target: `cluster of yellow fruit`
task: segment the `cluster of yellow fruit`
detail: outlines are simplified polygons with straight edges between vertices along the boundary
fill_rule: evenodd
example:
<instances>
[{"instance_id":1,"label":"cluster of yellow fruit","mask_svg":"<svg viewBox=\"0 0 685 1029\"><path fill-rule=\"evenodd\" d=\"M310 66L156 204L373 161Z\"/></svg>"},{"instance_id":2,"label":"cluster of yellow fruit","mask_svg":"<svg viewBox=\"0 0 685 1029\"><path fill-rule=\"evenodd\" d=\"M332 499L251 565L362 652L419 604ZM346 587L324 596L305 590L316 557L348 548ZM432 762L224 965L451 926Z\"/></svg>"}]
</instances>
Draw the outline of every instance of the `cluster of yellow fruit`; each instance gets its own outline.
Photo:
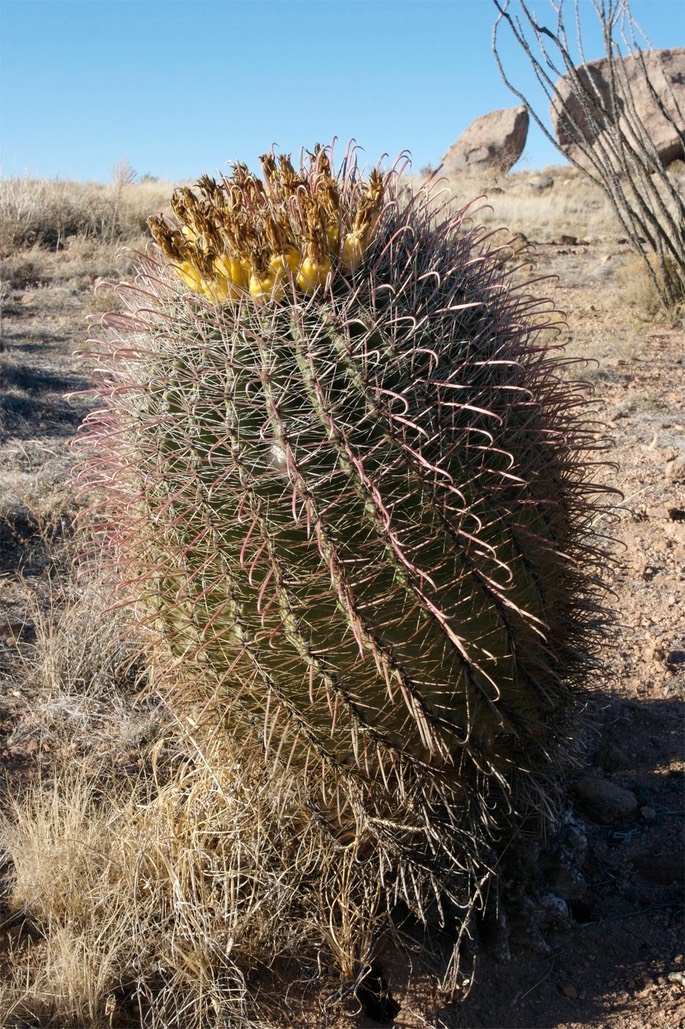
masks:
<instances>
[{"instance_id":1,"label":"cluster of yellow fruit","mask_svg":"<svg viewBox=\"0 0 685 1029\"><path fill-rule=\"evenodd\" d=\"M384 187L382 174L375 169L364 184L349 176L342 183L333 176L327 152L318 146L298 175L287 156L262 155L263 181L250 172L245 165L237 164L231 177L219 183L205 175L197 182L200 198L187 186L174 191L171 204L179 228L174 227L162 216L148 219L153 236L178 275L192 289L218 304L244 296L247 291L256 300L281 300L289 283L310 295L338 268L348 275L357 268L372 237L382 207Z\"/></svg>"}]
</instances>

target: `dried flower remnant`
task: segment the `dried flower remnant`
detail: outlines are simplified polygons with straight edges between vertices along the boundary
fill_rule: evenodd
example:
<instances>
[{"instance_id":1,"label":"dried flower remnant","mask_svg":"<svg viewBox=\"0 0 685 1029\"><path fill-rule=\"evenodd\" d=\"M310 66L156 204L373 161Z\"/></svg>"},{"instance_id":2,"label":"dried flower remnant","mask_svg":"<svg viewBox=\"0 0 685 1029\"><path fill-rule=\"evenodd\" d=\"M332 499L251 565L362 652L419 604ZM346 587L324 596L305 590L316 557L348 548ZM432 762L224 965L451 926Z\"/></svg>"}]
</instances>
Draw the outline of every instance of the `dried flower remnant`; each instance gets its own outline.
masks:
<instances>
[{"instance_id":1,"label":"dried flower remnant","mask_svg":"<svg viewBox=\"0 0 685 1029\"><path fill-rule=\"evenodd\" d=\"M330 273L351 274L358 268L373 235L384 201L383 174L374 169L364 187L345 192L332 172L329 157L324 149L317 146L297 174L288 156L275 157L272 152L261 157L263 179L259 179L242 164L236 164L232 176L219 182L205 175L196 182L200 197L186 186L176 190L170 203L178 226L173 226L162 216L149 218L148 224L155 239L174 270L190 289L217 304L238 299L247 292L257 301L282 301L288 283L309 296L325 283Z\"/></svg>"}]
</instances>

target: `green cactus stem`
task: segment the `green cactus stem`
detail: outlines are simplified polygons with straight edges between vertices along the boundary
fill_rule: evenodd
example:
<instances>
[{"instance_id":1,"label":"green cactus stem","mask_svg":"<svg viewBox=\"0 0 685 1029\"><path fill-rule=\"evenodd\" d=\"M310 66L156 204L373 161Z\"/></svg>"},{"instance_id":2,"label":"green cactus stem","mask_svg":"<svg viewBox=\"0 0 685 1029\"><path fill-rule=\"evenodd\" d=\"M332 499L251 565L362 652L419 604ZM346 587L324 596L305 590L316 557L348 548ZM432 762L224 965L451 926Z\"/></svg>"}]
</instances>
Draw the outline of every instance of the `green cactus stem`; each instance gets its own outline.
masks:
<instances>
[{"instance_id":1,"label":"green cactus stem","mask_svg":"<svg viewBox=\"0 0 685 1029\"><path fill-rule=\"evenodd\" d=\"M455 209L433 182L409 193L397 168L364 179L350 150L335 174L328 152L318 148L296 173L288 159L263 158L263 181L239 165L230 179L176 192L172 205L178 223L150 222L162 255L141 261L141 281L121 291L129 310L112 328L110 373L101 390L105 406L88 420L86 478L105 543L117 553L125 586L157 631L158 649L185 679L191 700L204 690L232 740L257 742L266 758L311 783L310 808L329 825L334 841L365 840L388 890L422 915L432 890L467 909L494 868L493 843L553 816L557 775L567 760L581 688L598 635L606 548L594 527L606 493L593 479L602 442L582 385L571 381L563 353L548 341L558 320L550 304L526 293L515 277L509 248L470 223L470 208Z\"/></svg>"}]
</instances>

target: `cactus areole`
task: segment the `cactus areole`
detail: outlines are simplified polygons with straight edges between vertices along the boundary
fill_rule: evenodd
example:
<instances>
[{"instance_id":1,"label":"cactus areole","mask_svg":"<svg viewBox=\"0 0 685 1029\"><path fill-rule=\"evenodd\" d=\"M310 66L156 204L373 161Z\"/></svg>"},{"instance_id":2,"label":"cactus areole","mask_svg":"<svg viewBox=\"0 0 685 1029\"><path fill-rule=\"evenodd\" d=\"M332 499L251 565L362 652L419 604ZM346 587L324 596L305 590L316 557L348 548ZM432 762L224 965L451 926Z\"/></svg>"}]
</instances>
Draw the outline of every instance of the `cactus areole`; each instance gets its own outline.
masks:
<instances>
[{"instance_id":1,"label":"cactus areole","mask_svg":"<svg viewBox=\"0 0 685 1029\"><path fill-rule=\"evenodd\" d=\"M310 810L330 825L332 842L366 841L387 887L421 912L427 882L467 908L491 872L498 839L554 813L554 780L566 759L584 669L597 632L604 550L593 529L603 492L590 478L601 444L581 386L568 378L566 359L550 341L556 318L551 306L517 285L511 248L476 226L433 181L413 191L396 167L364 177L350 148L335 171L330 149L317 148L296 170L288 158L265 155L261 179L240 165L220 183L206 177L172 197L175 220L150 219L160 254L142 259L139 283L121 289L128 311L113 318L102 408L89 419L85 476L106 545L117 551L122 582L156 631L158 646L194 698L206 698L221 715L221 730L309 785Z\"/></svg>"}]
</instances>

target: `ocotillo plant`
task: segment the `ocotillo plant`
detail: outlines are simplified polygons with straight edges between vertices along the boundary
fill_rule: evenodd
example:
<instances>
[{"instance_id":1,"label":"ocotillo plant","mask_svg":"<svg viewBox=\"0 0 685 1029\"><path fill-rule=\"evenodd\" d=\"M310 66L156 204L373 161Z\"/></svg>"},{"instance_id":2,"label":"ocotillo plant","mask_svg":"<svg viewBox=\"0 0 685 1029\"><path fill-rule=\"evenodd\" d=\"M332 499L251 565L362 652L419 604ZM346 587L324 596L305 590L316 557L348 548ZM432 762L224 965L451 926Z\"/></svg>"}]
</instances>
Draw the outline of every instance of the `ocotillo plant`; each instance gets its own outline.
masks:
<instances>
[{"instance_id":1,"label":"ocotillo plant","mask_svg":"<svg viewBox=\"0 0 685 1029\"><path fill-rule=\"evenodd\" d=\"M549 341L557 318L550 304L526 293L514 276L510 249L471 224L468 208L455 209L433 183L410 192L397 168L363 177L351 150L334 173L329 152L318 147L296 170L288 158L265 155L261 180L241 164L222 182L205 177L172 197L173 223L160 216L149 223L161 254L142 263L139 285L122 291L129 309L113 333L111 373L101 390L106 406L90 418L88 488L101 494L104 539L119 552L127 587L157 630L158 646L194 700L203 689L228 738L253 747L304 785L310 813L329 827L332 845L356 848L373 866L389 900L401 898L422 917L433 895L468 909L493 871L498 840L553 815L555 778L566 759L575 703L597 630L604 550L592 527L603 495L590 476L600 441L581 386L568 378L564 358Z\"/></svg>"}]
</instances>

